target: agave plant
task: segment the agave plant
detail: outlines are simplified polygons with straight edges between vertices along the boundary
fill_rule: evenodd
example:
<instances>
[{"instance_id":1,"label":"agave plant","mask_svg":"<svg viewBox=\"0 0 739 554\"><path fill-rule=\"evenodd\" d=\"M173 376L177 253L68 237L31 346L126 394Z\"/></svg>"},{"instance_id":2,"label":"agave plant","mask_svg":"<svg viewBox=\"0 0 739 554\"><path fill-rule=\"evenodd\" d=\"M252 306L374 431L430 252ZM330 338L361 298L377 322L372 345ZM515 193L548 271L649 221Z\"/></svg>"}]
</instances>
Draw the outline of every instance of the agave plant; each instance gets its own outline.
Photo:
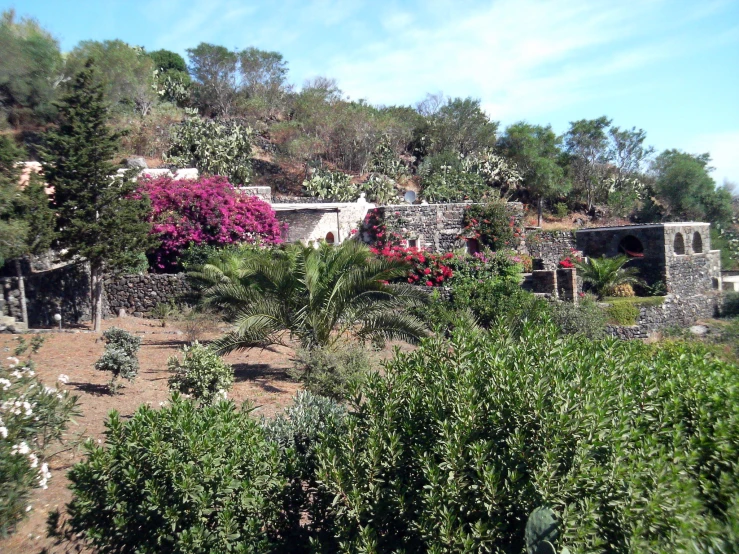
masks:
<instances>
[{"instance_id":1,"label":"agave plant","mask_svg":"<svg viewBox=\"0 0 739 554\"><path fill-rule=\"evenodd\" d=\"M380 344L389 339L415 341L426 334L426 328L420 320L409 313L409 309L425 302L428 296L424 291L407 284L389 284L392 280L406 275L408 269L405 263L374 256L366 246L353 241L347 241L339 246L321 244L317 248L295 244L279 249L233 255L241 258L221 259L202 268L196 276L203 286L204 303L223 309L235 326L234 330L215 342L214 346L220 354L251 347L286 343L288 338L298 341L303 348L331 347L339 340L348 336Z\"/></svg>"},{"instance_id":2,"label":"agave plant","mask_svg":"<svg viewBox=\"0 0 739 554\"><path fill-rule=\"evenodd\" d=\"M600 298L610 295L615 288L621 285L629 284L627 285L641 284L642 280L638 276L638 269L631 267L623 267L629 260L628 256L622 255L611 258L604 256L597 258L589 258L583 262L575 262L575 266L582 278L584 282L591 284L594 291Z\"/></svg>"}]
</instances>

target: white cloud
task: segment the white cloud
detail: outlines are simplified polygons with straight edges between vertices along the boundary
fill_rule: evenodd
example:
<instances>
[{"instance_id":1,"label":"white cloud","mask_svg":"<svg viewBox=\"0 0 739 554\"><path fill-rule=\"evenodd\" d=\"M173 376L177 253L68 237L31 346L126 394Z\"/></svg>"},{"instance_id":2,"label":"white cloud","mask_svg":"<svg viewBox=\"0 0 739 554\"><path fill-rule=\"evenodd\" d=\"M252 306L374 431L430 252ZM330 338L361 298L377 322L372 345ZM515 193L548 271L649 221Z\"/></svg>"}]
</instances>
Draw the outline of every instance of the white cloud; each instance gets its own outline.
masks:
<instances>
[{"instance_id":1,"label":"white cloud","mask_svg":"<svg viewBox=\"0 0 739 554\"><path fill-rule=\"evenodd\" d=\"M712 159L711 166L715 167L712 177L720 185L726 180L739 185L739 130L710 133L697 135L685 150L691 153L700 153L709 152ZM739 195L739 189L734 193Z\"/></svg>"},{"instance_id":2,"label":"white cloud","mask_svg":"<svg viewBox=\"0 0 739 554\"><path fill-rule=\"evenodd\" d=\"M337 78L341 87L353 98L363 97L378 103L410 103L421 98L425 92L442 89L448 95L479 96L492 117L507 120L537 115L595 97L604 97L603 80L640 68L677 53L683 48L677 37L655 42L650 35L649 20L668 27L655 16L667 6L664 1L585 2L572 0L542 2L535 0L504 0L476 9L448 10L446 5L432 3L424 20L393 12L382 18L383 26L394 33L349 54L340 54L329 61L326 73ZM605 94L618 94L619 90L611 88Z\"/></svg>"}]
</instances>

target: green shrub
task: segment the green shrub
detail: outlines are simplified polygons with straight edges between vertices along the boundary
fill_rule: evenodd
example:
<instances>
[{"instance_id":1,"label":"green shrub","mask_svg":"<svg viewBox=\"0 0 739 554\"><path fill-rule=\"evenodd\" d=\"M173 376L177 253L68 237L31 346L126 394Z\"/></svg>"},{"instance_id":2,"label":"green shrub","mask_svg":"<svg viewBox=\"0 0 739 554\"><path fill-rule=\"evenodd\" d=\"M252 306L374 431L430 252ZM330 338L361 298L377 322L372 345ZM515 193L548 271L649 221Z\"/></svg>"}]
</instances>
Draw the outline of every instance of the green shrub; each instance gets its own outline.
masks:
<instances>
[{"instance_id":1,"label":"green shrub","mask_svg":"<svg viewBox=\"0 0 739 554\"><path fill-rule=\"evenodd\" d=\"M318 477L327 498L333 499L335 543L326 537L322 552L338 546L345 552L522 552L526 519L536 507L547 506L562 520L557 552L565 545L573 552L729 552L736 546L739 511L739 373L736 367L712 359L704 350L683 345L664 348L633 341L593 341L580 336L560 337L553 326L529 326L517 341L499 332L470 337L458 332L451 341L429 338L415 352L398 354L387 366L386 376L371 375L344 433L327 438L318 448Z\"/></svg>"},{"instance_id":2,"label":"green shrub","mask_svg":"<svg viewBox=\"0 0 739 554\"><path fill-rule=\"evenodd\" d=\"M298 456L297 461L301 480L308 481L314 478L315 466L315 449L322 436L342 433L344 428L346 416L346 409L335 401L329 398L313 394L308 391L299 391L294 398L293 405L285 408L284 412L271 419L263 419L262 423L267 439L278 444L283 452L294 451Z\"/></svg>"},{"instance_id":3,"label":"green shrub","mask_svg":"<svg viewBox=\"0 0 739 554\"><path fill-rule=\"evenodd\" d=\"M306 389L314 394L340 400L349 398L352 387L361 382L372 369L372 363L365 349L357 345L339 345L335 347L318 347L311 349L298 349L295 353L294 364L291 373L294 377L302 381Z\"/></svg>"},{"instance_id":4,"label":"green shrub","mask_svg":"<svg viewBox=\"0 0 739 554\"><path fill-rule=\"evenodd\" d=\"M380 205L384 205L398 203L399 200L395 181L385 175L379 174L372 174L366 182L362 185L362 189L366 194L366 200Z\"/></svg>"},{"instance_id":5,"label":"green shrub","mask_svg":"<svg viewBox=\"0 0 739 554\"><path fill-rule=\"evenodd\" d=\"M606 310L609 318L612 322L618 325L627 326L635 325L636 322L640 314L640 310L638 306L632 303L626 302L613 302Z\"/></svg>"},{"instance_id":6,"label":"green shrub","mask_svg":"<svg viewBox=\"0 0 739 554\"><path fill-rule=\"evenodd\" d=\"M221 357L208 348L195 341L191 346L182 346L183 358L181 362L177 357L170 357L168 361L168 369L174 373L169 380L170 389L192 397L204 406L225 398L233 383L233 370L231 366L223 361Z\"/></svg>"},{"instance_id":7,"label":"green shrub","mask_svg":"<svg viewBox=\"0 0 739 554\"><path fill-rule=\"evenodd\" d=\"M139 337L122 329L116 327L112 327L104 332L103 332L102 336L107 346L119 349L123 351L131 357L136 357L141 345L142 339Z\"/></svg>"},{"instance_id":8,"label":"green shrub","mask_svg":"<svg viewBox=\"0 0 739 554\"><path fill-rule=\"evenodd\" d=\"M137 356L141 343L141 338L119 328L112 327L101 334L106 344L103 355L95 363L95 369L108 372L112 375L109 384L110 392L115 393L118 388L118 378L122 377L132 382L138 374L139 364Z\"/></svg>"},{"instance_id":9,"label":"green shrub","mask_svg":"<svg viewBox=\"0 0 739 554\"><path fill-rule=\"evenodd\" d=\"M553 323L558 326L561 332L566 335L579 334L592 339L597 339L605 337L605 327L607 323L607 318L603 309L598 306L595 301L583 299L577 304L570 302L556 302L551 304L550 309Z\"/></svg>"},{"instance_id":10,"label":"green shrub","mask_svg":"<svg viewBox=\"0 0 739 554\"><path fill-rule=\"evenodd\" d=\"M170 405L159 410L142 405L129 420L123 422L115 411L108 418L105 444L99 446L90 440L86 445L86 458L69 472L73 497L68 507L70 529L91 546L103 552L176 553L301 551L298 539L302 492L291 457L281 454L278 446L267 441L258 422L249 416L248 410L236 410L232 402L223 402L201 408L175 395Z\"/></svg>"},{"instance_id":11,"label":"green shrub","mask_svg":"<svg viewBox=\"0 0 739 554\"><path fill-rule=\"evenodd\" d=\"M498 250L515 247L522 241L523 230L515 226L514 218L508 211L506 202L501 199L498 199L484 204L473 204L465 210L463 220L464 229L463 233L465 237L477 239L482 244L493 250Z\"/></svg>"},{"instance_id":12,"label":"green shrub","mask_svg":"<svg viewBox=\"0 0 739 554\"><path fill-rule=\"evenodd\" d=\"M566 217L569 213L569 208L567 204L563 202L559 202L554 205L554 215L558 218L562 218Z\"/></svg>"},{"instance_id":13,"label":"green shrub","mask_svg":"<svg viewBox=\"0 0 739 554\"><path fill-rule=\"evenodd\" d=\"M545 301L522 289L516 280L504 278L491 278L487 279L469 279L459 282L452 281L451 299L454 308L462 310L469 310L473 313L479 324L485 327L491 327L497 324L505 325L511 330L515 330L525 321L538 321L545 316L548 310Z\"/></svg>"},{"instance_id":14,"label":"green shrub","mask_svg":"<svg viewBox=\"0 0 739 554\"><path fill-rule=\"evenodd\" d=\"M730 292L725 294L722 307L721 312L722 317L728 317L739 316L739 293L735 292Z\"/></svg>"},{"instance_id":15,"label":"green shrub","mask_svg":"<svg viewBox=\"0 0 739 554\"><path fill-rule=\"evenodd\" d=\"M62 374L55 388L45 386L37 379L32 363L21 364L16 358L11 358L11 367L0 366L0 537L4 537L13 532L18 522L25 517L30 507L31 490L38 487L46 489L51 475L46 461L48 447L53 443L60 440L71 418L79 413L77 397L60 388L60 384L66 383L67 377Z\"/></svg>"},{"instance_id":16,"label":"green shrub","mask_svg":"<svg viewBox=\"0 0 739 554\"><path fill-rule=\"evenodd\" d=\"M103 355L96 361L94 366L97 370L111 373L111 379L109 383L110 392L115 393L118 389L118 378L124 378L130 381L134 380L138 373L139 365L137 357L131 355L121 348L114 346L106 346Z\"/></svg>"}]
</instances>

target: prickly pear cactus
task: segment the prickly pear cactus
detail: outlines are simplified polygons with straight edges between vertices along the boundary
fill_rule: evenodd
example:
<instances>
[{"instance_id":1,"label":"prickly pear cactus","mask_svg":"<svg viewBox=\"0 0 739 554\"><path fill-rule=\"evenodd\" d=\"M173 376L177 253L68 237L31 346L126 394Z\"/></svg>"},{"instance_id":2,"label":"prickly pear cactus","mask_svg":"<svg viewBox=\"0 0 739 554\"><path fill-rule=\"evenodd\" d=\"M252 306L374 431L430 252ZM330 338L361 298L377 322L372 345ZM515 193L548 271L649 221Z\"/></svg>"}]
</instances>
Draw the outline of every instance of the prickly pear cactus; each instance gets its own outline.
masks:
<instances>
[{"instance_id":1,"label":"prickly pear cactus","mask_svg":"<svg viewBox=\"0 0 739 554\"><path fill-rule=\"evenodd\" d=\"M555 513L550 509L546 507L538 507L529 516L525 529L526 550L527 554L557 554L556 550L553 544L559 536L559 530L560 522ZM561 554L569 554L568 549L564 548Z\"/></svg>"}]
</instances>

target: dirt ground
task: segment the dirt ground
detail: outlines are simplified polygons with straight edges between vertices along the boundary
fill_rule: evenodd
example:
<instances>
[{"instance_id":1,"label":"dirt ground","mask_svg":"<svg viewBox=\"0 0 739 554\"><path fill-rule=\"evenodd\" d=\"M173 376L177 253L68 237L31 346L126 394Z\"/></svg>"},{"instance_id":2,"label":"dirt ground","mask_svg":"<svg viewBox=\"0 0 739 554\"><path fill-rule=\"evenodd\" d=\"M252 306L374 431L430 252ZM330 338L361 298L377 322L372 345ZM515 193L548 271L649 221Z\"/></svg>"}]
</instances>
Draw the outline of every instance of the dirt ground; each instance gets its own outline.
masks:
<instances>
[{"instance_id":1,"label":"dirt ground","mask_svg":"<svg viewBox=\"0 0 739 554\"><path fill-rule=\"evenodd\" d=\"M78 395L82 415L70 426L62 444L57 450L66 450L48 460L52 476L47 490L34 489L29 517L19 525L14 535L0 542L0 552L5 554L46 552L57 553L78 551L68 544L56 544L46 536L46 520L48 512L58 508L63 512L65 504L71 499L65 472L82 457L79 450L71 447L80 439L90 437L96 440L102 439L106 417L109 411L116 410L123 416L131 415L140 404L158 405L169 398L167 359L175 354L187 340L175 321L162 328L158 321L130 317L104 321L104 328L118 326L141 336L143 340L139 355L140 369L137 379L131 383L125 381L118 395L110 395L107 390L108 375L94 369L93 365L102 353L104 346L100 336L83 328L70 332L54 332L46 334L46 342L34 357L40 381L53 387L60 374L69 375L69 383L63 387ZM290 379L285 370L290 366L291 349L278 347L273 350L253 350L231 354L224 359L234 367L235 381L229 396L237 402L247 401L258 407L255 413L270 417L289 404L300 385ZM17 343L13 335L0 335L0 354L5 358L11 355Z\"/></svg>"}]
</instances>

